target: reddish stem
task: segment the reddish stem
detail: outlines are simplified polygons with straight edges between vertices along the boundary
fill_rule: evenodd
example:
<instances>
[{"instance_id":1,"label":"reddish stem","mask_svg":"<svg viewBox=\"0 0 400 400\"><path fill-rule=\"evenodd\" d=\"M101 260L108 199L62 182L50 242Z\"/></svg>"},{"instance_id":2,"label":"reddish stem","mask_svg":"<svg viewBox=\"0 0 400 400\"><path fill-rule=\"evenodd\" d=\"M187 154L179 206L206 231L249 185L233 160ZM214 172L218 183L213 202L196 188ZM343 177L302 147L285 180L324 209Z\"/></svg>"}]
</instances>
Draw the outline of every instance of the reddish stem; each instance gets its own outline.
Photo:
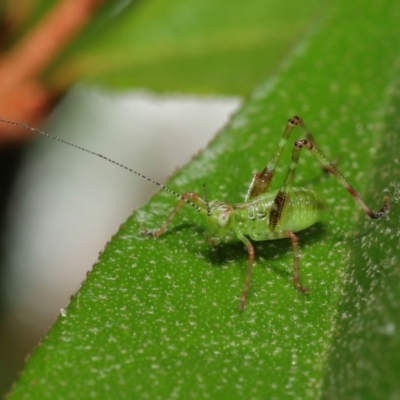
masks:
<instances>
[{"instance_id":1,"label":"reddish stem","mask_svg":"<svg viewBox=\"0 0 400 400\"><path fill-rule=\"evenodd\" d=\"M39 83L39 77L55 58L71 41L82 29L87 23L95 10L105 0L61 0L46 14L36 27L31 30L14 48L0 57L0 113L2 117L22 121L31 124L37 123L48 111L57 95ZM9 141L17 132L1 129L0 141ZM27 136L20 131L18 138Z\"/></svg>"}]
</instances>

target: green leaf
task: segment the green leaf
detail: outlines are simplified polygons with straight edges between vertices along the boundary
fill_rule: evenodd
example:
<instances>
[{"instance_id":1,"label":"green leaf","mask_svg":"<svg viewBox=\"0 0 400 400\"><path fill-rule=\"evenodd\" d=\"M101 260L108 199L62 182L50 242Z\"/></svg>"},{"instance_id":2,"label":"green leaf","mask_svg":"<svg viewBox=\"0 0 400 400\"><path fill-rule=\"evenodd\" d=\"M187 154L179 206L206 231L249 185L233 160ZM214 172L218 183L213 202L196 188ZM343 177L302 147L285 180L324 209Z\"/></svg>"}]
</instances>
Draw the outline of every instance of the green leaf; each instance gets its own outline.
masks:
<instances>
[{"instance_id":1,"label":"green leaf","mask_svg":"<svg viewBox=\"0 0 400 400\"><path fill-rule=\"evenodd\" d=\"M385 114L382 119L382 133L373 164L370 169L370 191L380 192L390 186L392 195L390 216L387 220L375 225L372 230L368 220L363 219L359 221L356 228L358 233L351 238L351 250L344 266L344 276L342 292L337 309L336 331L332 342L324 388L328 398L397 398L400 392L398 377L400 369L400 351L399 314L400 303L399 232L399 164L398 151L399 147L400 117L395 111L400 107L400 82L398 78L389 85L390 89L384 105Z\"/></svg>"},{"instance_id":2,"label":"green leaf","mask_svg":"<svg viewBox=\"0 0 400 400\"><path fill-rule=\"evenodd\" d=\"M160 226L176 202L167 192L160 192L149 205L132 216L108 245L86 281L69 305L64 316L60 316L43 342L33 353L9 399L84 398L149 398L153 399L192 398L266 399L271 398L396 398L400 392L399 371L400 314L399 221L399 136L400 120L396 113L399 103L398 86L400 31L398 27L400 3L390 0L365 2L339 0L327 18L315 22L279 71L258 88L228 126L206 150L172 179L168 186L179 192L200 191L205 181L210 198L241 202L253 172L262 169L277 144L286 118L292 114L302 115L322 150L332 159L338 158L338 167L372 208L378 211L388 190L392 192L390 214L383 219L372 221L362 214L346 191L332 178L326 178L310 155L302 153L296 185L315 189L326 197L330 208L322 222L299 234L302 256L301 282L312 289L305 297L292 287L292 252L287 240L256 243L256 265L245 312L236 310L245 275L247 257L243 244L232 238L213 250L203 241L204 227L201 216L187 206L158 240L145 239L139 227L155 228ZM284 155L274 183L278 188L289 163L291 148Z\"/></svg>"},{"instance_id":3,"label":"green leaf","mask_svg":"<svg viewBox=\"0 0 400 400\"><path fill-rule=\"evenodd\" d=\"M103 11L61 58L55 68L51 70L47 77L56 87L65 87L76 80L84 78L90 82L99 83L118 88L137 87L160 91L238 94L248 95L251 88L265 78L268 72L273 71L299 37L307 28L308 23L330 5L329 1L322 6L314 0L300 2L293 0L282 2L259 0L218 0L153 0L133 3L113 19L113 8Z\"/></svg>"}]
</instances>

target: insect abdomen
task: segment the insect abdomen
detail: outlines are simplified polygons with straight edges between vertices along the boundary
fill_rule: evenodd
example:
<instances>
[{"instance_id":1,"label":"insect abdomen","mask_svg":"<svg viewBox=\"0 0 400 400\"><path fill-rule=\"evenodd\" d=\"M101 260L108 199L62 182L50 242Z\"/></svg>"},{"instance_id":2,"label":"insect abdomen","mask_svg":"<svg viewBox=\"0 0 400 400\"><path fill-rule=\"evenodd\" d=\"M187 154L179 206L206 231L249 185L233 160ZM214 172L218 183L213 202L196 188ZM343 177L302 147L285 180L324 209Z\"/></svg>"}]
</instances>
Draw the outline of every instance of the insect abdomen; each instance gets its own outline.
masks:
<instances>
[{"instance_id":1,"label":"insect abdomen","mask_svg":"<svg viewBox=\"0 0 400 400\"><path fill-rule=\"evenodd\" d=\"M290 196L289 203L282 219L279 224L279 231L290 231L295 232L300 231L309 227L318 221L322 211L326 211L327 207L325 200L317 193L311 190L300 188L293 188Z\"/></svg>"}]
</instances>

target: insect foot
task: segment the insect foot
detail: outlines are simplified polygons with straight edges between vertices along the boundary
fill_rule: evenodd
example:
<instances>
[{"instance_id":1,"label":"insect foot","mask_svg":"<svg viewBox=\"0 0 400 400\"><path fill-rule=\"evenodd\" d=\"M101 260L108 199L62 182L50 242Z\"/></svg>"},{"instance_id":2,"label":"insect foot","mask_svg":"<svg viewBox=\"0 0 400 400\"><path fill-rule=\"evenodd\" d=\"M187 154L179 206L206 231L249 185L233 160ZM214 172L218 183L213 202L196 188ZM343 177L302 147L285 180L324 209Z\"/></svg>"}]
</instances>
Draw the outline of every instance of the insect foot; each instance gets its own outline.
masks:
<instances>
[{"instance_id":1,"label":"insect foot","mask_svg":"<svg viewBox=\"0 0 400 400\"><path fill-rule=\"evenodd\" d=\"M390 209L390 205L389 203L390 199L390 195L386 195L384 198L384 205L380 211L376 213L373 213L369 216L373 219L378 219L382 217L387 214Z\"/></svg>"},{"instance_id":2,"label":"insect foot","mask_svg":"<svg viewBox=\"0 0 400 400\"><path fill-rule=\"evenodd\" d=\"M145 236L147 237L151 237L154 238L158 236L155 235L156 231L149 230L146 228L142 226L140 226L140 228Z\"/></svg>"}]
</instances>

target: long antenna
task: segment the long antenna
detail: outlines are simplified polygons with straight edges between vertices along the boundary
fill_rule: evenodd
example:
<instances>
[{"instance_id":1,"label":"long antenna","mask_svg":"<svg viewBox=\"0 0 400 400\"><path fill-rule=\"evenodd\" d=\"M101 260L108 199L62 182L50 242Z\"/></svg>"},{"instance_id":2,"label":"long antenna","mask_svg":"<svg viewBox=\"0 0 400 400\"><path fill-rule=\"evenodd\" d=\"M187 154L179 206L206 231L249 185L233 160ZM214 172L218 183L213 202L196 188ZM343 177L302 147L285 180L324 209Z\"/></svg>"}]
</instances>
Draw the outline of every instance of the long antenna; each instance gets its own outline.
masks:
<instances>
[{"instance_id":1,"label":"long antenna","mask_svg":"<svg viewBox=\"0 0 400 400\"><path fill-rule=\"evenodd\" d=\"M162 184L150 178L145 175L134 170L101 154L82 147L55 136L52 135L41 130L19 122L4 119L0 118L0 122L9 124L27 129L39 134L67 145L85 152L103 159L128 171L135 174L140 177L156 185L165 190L179 199L183 200L194 208L199 212L202 211L200 207L193 203L189 201L183 196L173 190Z\"/></svg>"}]
</instances>

